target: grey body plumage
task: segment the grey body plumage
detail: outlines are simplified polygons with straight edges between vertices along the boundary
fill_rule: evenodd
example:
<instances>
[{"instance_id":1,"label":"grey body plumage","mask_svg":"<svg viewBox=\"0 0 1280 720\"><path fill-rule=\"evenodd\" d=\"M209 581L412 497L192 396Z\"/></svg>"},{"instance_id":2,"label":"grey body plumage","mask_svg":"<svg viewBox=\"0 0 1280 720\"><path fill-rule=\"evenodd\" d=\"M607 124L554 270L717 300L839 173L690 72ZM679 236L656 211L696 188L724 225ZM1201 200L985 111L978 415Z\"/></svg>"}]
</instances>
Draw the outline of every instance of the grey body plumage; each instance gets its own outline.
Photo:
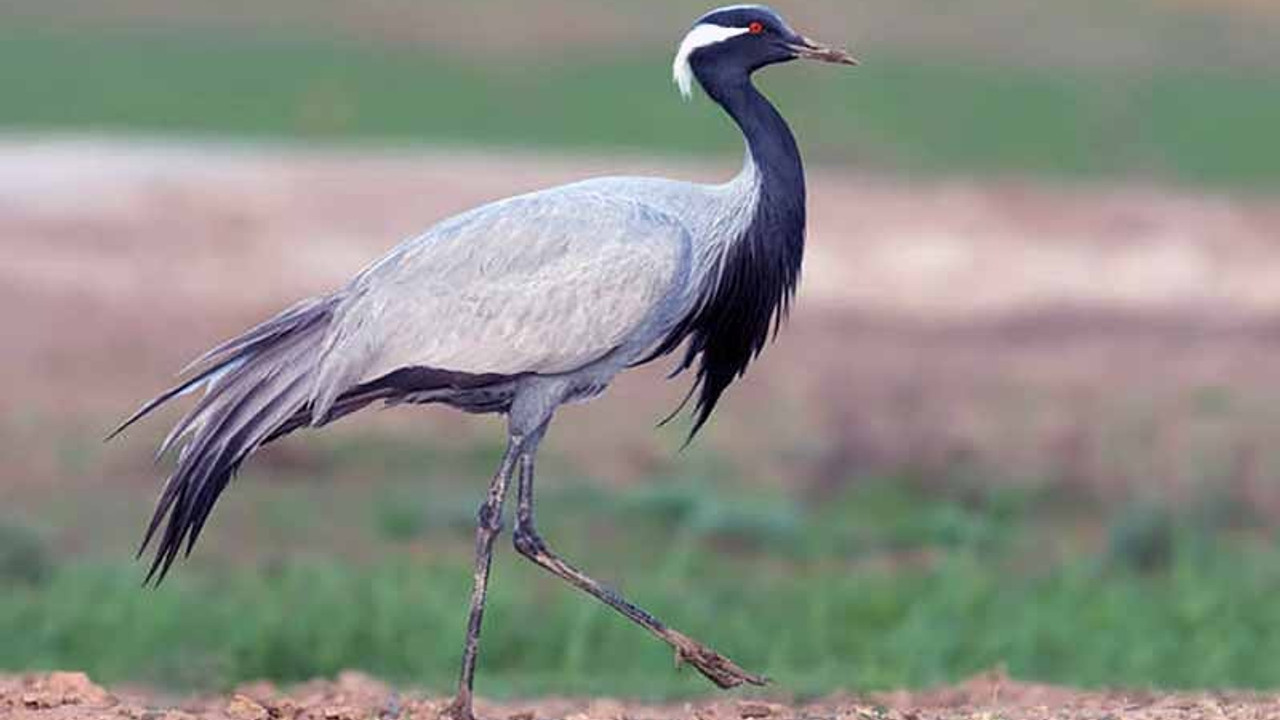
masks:
<instances>
[{"instance_id":1,"label":"grey body plumage","mask_svg":"<svg viewBox=\"0 0 1280 720\"><path fill-rule=\"evenodd\" d=\"M803 167L789 127L750 82L751 73L763 66L802 57L853 64L848 55L815 45L792 31L775 12L760 6L735 6L710 13L698 22L682 44L675 69L683 90L693 76L741 127L748 147L742 172L727 184L705 185L654 178L600 178L502 200L450 218L403 244L332 294L308 300L211 351L189 368L189 380L147 404L121 426L120 431L173 397L203 390L203 396L161 444L161 453L177 446L178 460L157 505L142 548L159 541L148 579L161 580L181 552L190 553L218 497L245 459L257 448L304 426L321 426L374 403L443 403L471 412L507 414L510 438L506 455L479 515L476 586L455 715L471 718L471 683L493 539L500 527L502 501L511 477L520 475L515 545L521 553L618 610L674 646L679 656L721 686L764 682L613 594L551 553L532 527L533 456L558 406L596 396L626 368L684 349L676 371L695 369L695 432L707 420L725 388L744 371L782 321L796 286L803 249L805 198Z\"/></svg>"}]
</instances>

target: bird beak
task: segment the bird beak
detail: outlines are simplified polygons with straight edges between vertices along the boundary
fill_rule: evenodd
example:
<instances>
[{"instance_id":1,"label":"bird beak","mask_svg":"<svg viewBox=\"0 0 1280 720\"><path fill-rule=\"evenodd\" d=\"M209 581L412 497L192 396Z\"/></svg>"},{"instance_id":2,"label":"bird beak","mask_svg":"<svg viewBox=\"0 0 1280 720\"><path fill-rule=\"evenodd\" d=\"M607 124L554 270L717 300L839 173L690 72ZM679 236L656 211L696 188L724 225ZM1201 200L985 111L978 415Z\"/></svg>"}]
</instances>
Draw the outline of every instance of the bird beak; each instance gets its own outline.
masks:
<instances>
[{"instance_id":1,"label":"bird beak","mask_svg":"<svg viewBox=\"0 0 1280 720\"><path fill-rule=\"evenodd\" d=\"M806 37L802 37L801 42L789 45L790 49L800 58L842 65L855 66L860 64L859 60L843 49L834 48L822 45Z\"/></svg>"}]
</instances>

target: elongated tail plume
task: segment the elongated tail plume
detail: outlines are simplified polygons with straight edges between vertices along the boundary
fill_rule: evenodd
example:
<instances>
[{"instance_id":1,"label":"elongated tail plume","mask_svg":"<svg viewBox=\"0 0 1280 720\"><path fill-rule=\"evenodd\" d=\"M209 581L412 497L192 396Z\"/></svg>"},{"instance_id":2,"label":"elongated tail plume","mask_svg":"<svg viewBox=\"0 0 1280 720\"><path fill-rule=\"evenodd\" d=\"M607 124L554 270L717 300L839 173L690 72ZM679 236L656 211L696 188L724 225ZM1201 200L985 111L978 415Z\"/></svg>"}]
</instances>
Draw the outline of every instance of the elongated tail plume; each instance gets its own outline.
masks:
<instances>
[{"instance_id":1,"label":"elongated tail plume","mask_svg":"<svg viewBox=\"0 0 1280 720\"><path fill-rule=\"evenodd\" d=\"M212 350L188 367L193 377L149 402L111 434L108 440L171 399L203 389L204 394L195 407L178 422L161 445L158 456L177 446L178 461L160 496L138 553L145 552L164 525L146 581L160 583L181 551L189 555L217 499L247 457L259 447L300 425L289 421L305 415L313 388L314 371L335 304L331 298L310 299Z\"/></svg>"}]
</instances>

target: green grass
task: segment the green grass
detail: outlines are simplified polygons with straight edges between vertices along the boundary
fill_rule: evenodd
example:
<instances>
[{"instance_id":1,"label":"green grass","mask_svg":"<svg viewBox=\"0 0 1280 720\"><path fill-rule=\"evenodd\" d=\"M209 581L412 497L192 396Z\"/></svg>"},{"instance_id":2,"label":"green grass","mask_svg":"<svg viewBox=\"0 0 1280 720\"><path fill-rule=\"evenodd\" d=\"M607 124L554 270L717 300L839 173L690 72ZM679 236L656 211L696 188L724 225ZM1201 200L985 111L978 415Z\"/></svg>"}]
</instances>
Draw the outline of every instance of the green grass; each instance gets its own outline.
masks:
<instances>
[{"instance_id":1,"label":"green grass","mask_svg":"<svg viewBox=\"0 0 1280 720\"><path fill-rule=\"evenodd\" d=\"M878 689L952 681L1001 664L1017 677L1090 686L1280 687L1280 603L1280 547L1272 540L1242 541L1221 527L1144 506L1117 515L1103 542L1050 551L1044 541L1069 534L1043 524L1045 496L1002 492L961 499L921 494L903 482L864 483L812 507L763 491L731 492L697 480L658 481L627 491L551 481L539 505L545 532L557 547L671 623L776 680L779 691L807 696L839 689ZM346 525L332 542L346 545L353 530L378 550L363 560L333 559L325 548L249 559L218 554L218 537L229 531L215 521L198 563L182 568L159 591L139 588L140 568L83 557L51 562L0 579L0 669L78 668L105 682L141 681L176 688L219 688L254 678L294 681L356 667L400 683L446 692L455 675L470 578L466 504L458 487L436 482L416 496L392 474L391 485L361 488L363 503L343 494ZM687 696L711 690L693 671L672 672L670 651L637 628L514 556L503 542L495 571L482 655L481 692L495 696L598 692L643 697ZM432 508L424 520L407 522L394 503ZM291 486L285 489L300 500L338 490ZM23 532L28 546L40 536Z\"/></svg>"},{"instance_id":2,"label":"green grass","mask_svg":"<svg viewBox=\"0 0 1280 720\"><path fill-rule=\"evenodd\" d=\"M316 140L405 140L447 144L548 147L584 151L612 149L722 155L739 153L738 140L707 102L683 106L670 84L666 48L634 57L592 56L534 62L466 62L434 55L424 49L392 48L312 38L169 30L55 30L12 23L0 29L0 83L7 91L0 109L0 128L94 130ZM763 82L786 109L812 159L923 173L1040 173L1064 176L1151 176L1192 183L1239 187L1273 186L1280 182L1280 153L1272 152L1274 128L1280 127L1280 75L1261 71L1166 68L1149 70L1064 70L975 63L913 62L877 56L856 72L814 67L771 71Z\"/></svg>"}]
</instances>

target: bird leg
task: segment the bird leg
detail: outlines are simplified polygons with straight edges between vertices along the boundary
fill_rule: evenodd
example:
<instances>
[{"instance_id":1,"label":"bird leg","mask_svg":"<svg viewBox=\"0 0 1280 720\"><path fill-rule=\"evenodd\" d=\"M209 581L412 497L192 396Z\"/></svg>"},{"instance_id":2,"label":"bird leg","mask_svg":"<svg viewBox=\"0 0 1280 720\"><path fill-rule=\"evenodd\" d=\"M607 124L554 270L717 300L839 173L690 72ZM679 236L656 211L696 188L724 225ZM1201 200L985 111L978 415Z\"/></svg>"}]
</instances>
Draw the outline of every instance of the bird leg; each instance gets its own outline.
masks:
<instances>
[{"instance_id":1,"label":"bird leg","mask_svg":"<svg viewBox=\"0 0 1280 720\"><path fill-rule=\"evenodd\" d=\"M473 712L473 682L494 542L502 527L502 509L515 463L520 453L522 437L512 436L497 473L491 483L488 496L479 509L477 516L476 545L474 582L462 661L461 673L456 697L445 713L455 720L475 720Z\"/></svg>"},{"instance_id":2,"label":"bird leg","mask_svg":"<svg viewBox=\"0 0 1280 720\"><path fill-rule=\"evenodd\" d=\"M688 663L720 688L728 689L746 683L761 686L768 682L767 678L747 672L730 660L693 639L665 625L655 617L610 589L597 582L556 555L539 535L535 527L533 503L533 453L531 449L521 454L519 471L517 521L513 537L514 544L518 552L551 573L593 596L665 642L675 650L677 665Z\"/></svg>"}]
</instances>

